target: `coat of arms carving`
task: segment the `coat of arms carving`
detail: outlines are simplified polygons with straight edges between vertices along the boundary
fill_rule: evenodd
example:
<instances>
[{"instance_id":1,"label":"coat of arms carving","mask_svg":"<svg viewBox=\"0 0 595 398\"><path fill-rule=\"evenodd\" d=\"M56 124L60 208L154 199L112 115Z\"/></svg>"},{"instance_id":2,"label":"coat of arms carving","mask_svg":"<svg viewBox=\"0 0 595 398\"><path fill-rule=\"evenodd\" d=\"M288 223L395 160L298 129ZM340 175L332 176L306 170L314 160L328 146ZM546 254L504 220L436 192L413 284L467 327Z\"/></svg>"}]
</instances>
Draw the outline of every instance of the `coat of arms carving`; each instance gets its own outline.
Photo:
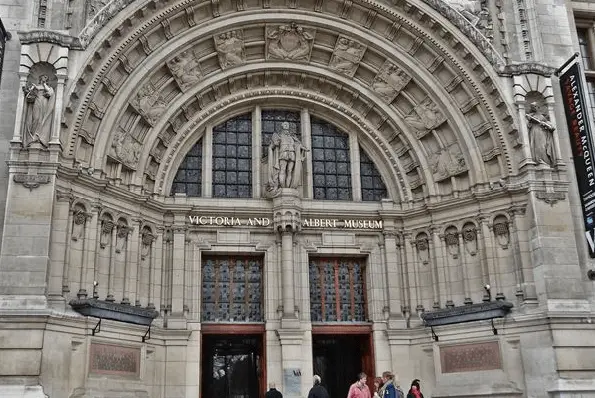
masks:
<instances>
[{"instance_id":1,"label":"coat of arms carving","mask_svg":"<svg viewBox=\"0 0 595 398\"><path fill-rule=\"evenodd\" d=\"M315 33L315 29L306 29L293 22L287 25L273 26L267 27L267 33L266 37L267 45L267 59L289 60L296 61L308 61L311 53Z\"/></svg>"}]
</instances>

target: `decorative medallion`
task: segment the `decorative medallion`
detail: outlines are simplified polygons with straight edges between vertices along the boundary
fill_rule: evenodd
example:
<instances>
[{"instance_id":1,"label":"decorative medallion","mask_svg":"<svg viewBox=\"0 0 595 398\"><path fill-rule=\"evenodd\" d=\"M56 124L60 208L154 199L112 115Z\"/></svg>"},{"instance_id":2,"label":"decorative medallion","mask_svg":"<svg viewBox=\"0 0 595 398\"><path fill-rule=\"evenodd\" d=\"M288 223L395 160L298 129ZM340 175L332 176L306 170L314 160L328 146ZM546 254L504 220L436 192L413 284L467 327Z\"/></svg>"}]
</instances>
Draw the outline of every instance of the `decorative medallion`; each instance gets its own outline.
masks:
<instances>
[{"instance_id":1,"label":"decorative medallion","mask_svg":"<svg viewBox=\"0 0 595 398\"><path fill-rule=\"evenodd\" d=\"M266 55L267 59L289 60L296 61L308 61L311 54L315 33L315 29L305 29L293 22L288 25L270 26L267 27L266 43Z\"/></svg>"}]
</instances>

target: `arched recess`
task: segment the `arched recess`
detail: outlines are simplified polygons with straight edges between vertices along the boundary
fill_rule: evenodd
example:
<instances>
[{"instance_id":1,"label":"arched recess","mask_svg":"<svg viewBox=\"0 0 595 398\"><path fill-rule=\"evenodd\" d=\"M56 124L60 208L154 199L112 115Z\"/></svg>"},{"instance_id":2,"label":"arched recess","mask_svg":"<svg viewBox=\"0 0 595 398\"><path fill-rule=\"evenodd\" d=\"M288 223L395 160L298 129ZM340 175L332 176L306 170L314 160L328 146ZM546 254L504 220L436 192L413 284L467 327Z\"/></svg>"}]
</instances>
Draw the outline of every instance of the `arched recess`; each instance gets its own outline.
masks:
<instances>
[{"instance_id":1,"label":"arched recess","mask_svg":"<svg viewBox=\"0 0 595 398\"><path fill-rule=\"evenodd\" d=\"M135 185L143 185L153 193L163 194L163 184L144 184L149 179L157 180L164 173L162 160L185 155L172 150L180 147L178 133L185 137L216 112L242 98L258 96L258 90L273 90L281 97L297 93L307 99L322 87L326 89L318 102L336 107L353 124L363 124L368 135L403 185L400 189L404 193L416 190L423 196L446 196L478 187L515 172L514 153L516 145L514 120L496 85L497 77L489 62L442 17L424 5L387 7L375 2L359 2L346 13L332 13L340 4L329 0L322 5L306 4L288 8L284 5L272 4L266 10L247 3L232 10L231 4L220 3L217 10L211 4L184 2L137 10L123 25L114 44L104 41L77 82L70 108L67 154L88 166L103 170L108 176L107 158L116 138L121 140L133 135L140 137L133 150L134 163L127 181ZM301 28L314 33L310 55L299 62L280 62L267 59L268 44L267 31L289 21L294 22ZM142 115L131 123L130 104L148 83L153 90L168 94L168 106L153 121ZM168 62L194 46L200 46L196 60L201 68L199 82L185 89L176 82ZM343 36L366 47L352 77L331 69L333 58L340 54L338 42ZM231 30L242 33L242 62L229 69L218 60L216 37ZM444 120L427 131L416 131L406 119L426 100L436 104ZM374 83L382 77L387 65L395 67L406 76L407 83L389 100L374 89ZM448 148L423 143L423 139L440 143L440 134L453 136L451 144L459 149L454 159L440 160ZM119 127L144 125L141 132L119 131ZM403 200L417 199L414 195L404 194ZM156 146L160 141L165 149L158 153ZM466 180L456 182L460 174L467 174ZM433 170L436 164L442 168L438 173Z\"/></svg>"}]
</instances>

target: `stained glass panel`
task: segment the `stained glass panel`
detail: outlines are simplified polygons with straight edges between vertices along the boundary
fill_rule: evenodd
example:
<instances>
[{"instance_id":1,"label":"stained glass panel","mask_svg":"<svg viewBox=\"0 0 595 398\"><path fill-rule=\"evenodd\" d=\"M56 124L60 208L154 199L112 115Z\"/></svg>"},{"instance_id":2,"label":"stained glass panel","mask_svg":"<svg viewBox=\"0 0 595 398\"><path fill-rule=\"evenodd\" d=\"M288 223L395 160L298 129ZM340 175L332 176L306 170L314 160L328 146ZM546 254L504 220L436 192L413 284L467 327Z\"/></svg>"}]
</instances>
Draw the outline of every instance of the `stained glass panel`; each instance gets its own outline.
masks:
<instances>
[{"instance_id":1,"label":"stained glass panel","mask_svg":"<svg viewBox=\"0 0 595 398\"><path fill-rule=\"evenodd\" d=\"M248 198L252 196L252 163L251 159L252 147L252 127L251 114L248 113L227 121L213 128L213 197Z\"/></svg>"},{"instance_id":2,"label":"stained glass panel","mask_svg":"<svg viewBox=\"0 0 595 398\"><path fill-rule=\"evenodd\" d=\"M382 199L387 197L387 192L386 187L378 170L373 162L360 146L360 174L362 198L363 201L379 201Z\"/></svg>"},{"instance_id":3,"label":"stained glass panel","mask_svg":"<svg viewBox=\"0 0 595 398\"><path fill-rule=\"evenodd\" d=\"M262 305L262 259L253 257L233 257L216 256L203 258L202 279L202 321L207 322L262 322L263 318Z\"/></svg>"},{"instance_id":4,"label":"stained glass panel","mask_svg":"<svg viewBox=\"0 0 595 398\"><path fill-rule=\"evenodd\" d=\"M186 156L179 167L173 182L171 193L173 195L177 193L184 193L190 197L197 197L201 196L202 184L202 151L203 141L201 138L191 149Z\"/></svg>"},{"instance_id":5,"label":"stained glass panel","mask_svg":"<svg viewBox=\"0 0 595 398\"><path fill-rule=\"evenodd\" d=\"M295 111L275 110L262 110L261 115L261 134L262 156L264 159L268 154L268 147L270 143L270 139L274 132L280 132L282 127L281 124L286 121L289 125L289 130L297 135L297 137L301 139L301 132L300 113Z\"/></svg>"},{"instance_id":6,"label":"stained glass panel","mask_svg":"<svg viewBox=\"0 0 595 398\"><path fill-rule=\"evenodd\" d=\"M361 260L353 259L319 259L315 258L310 260L309 270L311 313L311 322L346 322L351 321L362 322L367 321L364 269Z\"/></svg>"},{"instance_id":7,"label":"stained glass panel","mask_svg":"<svg viewBox=\"0 0 595 398\"><path fill-rule=\"evenodd\" d=\"M349 150L349 136L339 131L336 127L329 123L313 116L311 123L312 147L313 189L314 195L314 199L339 200L352 200L351 181L351 172Z\"/></svg>"}]
</instances>

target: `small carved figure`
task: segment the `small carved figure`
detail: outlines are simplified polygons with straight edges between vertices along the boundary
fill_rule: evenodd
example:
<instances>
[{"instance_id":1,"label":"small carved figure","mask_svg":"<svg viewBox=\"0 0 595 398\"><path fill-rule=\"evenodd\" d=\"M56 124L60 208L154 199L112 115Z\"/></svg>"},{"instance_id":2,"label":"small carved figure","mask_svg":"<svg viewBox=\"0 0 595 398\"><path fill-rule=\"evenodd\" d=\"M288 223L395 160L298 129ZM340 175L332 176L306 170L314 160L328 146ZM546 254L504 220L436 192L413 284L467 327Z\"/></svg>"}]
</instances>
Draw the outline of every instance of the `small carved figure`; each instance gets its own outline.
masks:
<instances>
[{"instance_id":1,"label":"small carved figure","mask_svg":"<svg viewBox=\"0 0 595 398\"><path fill-rule=\"evenodd\" d=\"M443 121L443 117L436 104L430 99L428 98L414 107L413 112L406 116L405 115L404 121L410 126L417 131L418 136L423 135L437 127Z\"/></svg>"},{"instance_id":2,"label":"small carved figure","mask_svg":"<svg viewBox=\"0 0 595 398\"><path fill-rule=\"evenodd\" d=\"M267 52L268 58L297 61L302 60L308 60L312 47L314 36L299 26L294 21L289 25L282 25L269 30L267 36Z\"/></svg>"},{"instance_id":3,"label":"small carved figure","mask_svg":"<svg viewBox=\"0 0 595 398\"><path fill-rule=\"evenodd\" d=\"M161 98L160 93L153 88L151 84L148 84L139 90L135 99L135 104L138 110L141 114L150 124L154 125L165 110L168 104Z\"/></svg>"},{"instance_id":4,"label":"small carved figure","mask_svg":"<svg viewBox=\"0 0 595 398\"><path fill-rule=\"evenodd\" d=\"M129 227L123 224L121 224L117 226L116 242L115 251L116 253L120 253L125 249L127 242L130 229Z\"/></svg>"},{"instance_id":5,"label":"small carved figure","mask_svg":"<svg viewBox=\"0 0 595 398\"><path fill-rule=\"evenodd\" d=\"M410 81L410 77L390 61L386 61L380 70L372 83L372 90L379 94L387 103L391 103L398 94Z\"/></svg>"},{"instance_id":6,"label":"small carved figure","mask_svg":"<svg viewBox=\"0 0 595 398\"><path fill-rule=\"evenodd\" d=\"M55 101L55 94L54 90L48 83L49 79L47 75L40 75L38 84L32 83L26 85L23 89L26 100L25 135L24 139L26 147L34 143L40 143L46 148L50 139Z\"/></svg>"},{"instance_id":7,"label":"small carved figure","mask_svg":"<svg viewBox=\"0 0 595 398\"><path fill-rule=\"evenodd\" d=\"M423 264L427 264L429 261L429 241L427 237L428 236L421 234L423 235L418 236L415 242L415 246L417 251L418 257L418 258Z\"/></svg>"},{"instance_id":8,"label":"small carved figure","mask_svg":"<svg viewBox=\"0 0 595 398\"><path fill-rule=\"evenodd\" d=\"M87 5L87 21L91 20L95 15L97 15L100 10L107 4L109 0L88 0Z\"/></svg>"},{"instance_id":9,"label":"small carved figure","mask_svg":"<svg viewBox=\"0 0 595 398\"><path fill-rule=\"evenodd\" d=\"M283 122L281 131L273 134L268 150L268 158L269 180L267 187L267 191L274 192L281 188L296 188L301 181L302 163L306 156L307 149L302 144L295 134L289 131L289 122Z\"/></svg>"},{"instance_id":10,"label":"small carved figure","mask_svg":"<svg viewBox=\"0 0 595 398\"><path fill-rule=\"evenodd\" d=\"M359 43L346 37L341 36L338 40L332 57L330 62L329 67L339 72L352 76L355 72L360 61L366 49L366 47Z\"/></svg>"},{"instance_id":11,"label":"small carved figure","mask_svg":"<svg viewBox=\"0 0 595 398\"><path fill-rule=\"evenodd\" d=\"M153 240L154 242L155 236L148 231L144 231L142 235L141 242L142 242L141 253L141 259L143 260L149 256L151 251Z\"/></svg>"},{"instance_id":12,"label":"small carved figure","mask_svg":"<svg viewBox=\"0 0 595 398\"><path fill-rule=\"evenodd\" d=\"M87 216L83 210L77 210L74 214L73 221L71 239L74 241L78 241L82 237L84 233Z\"/></svg>"},{"instance_id":13,"label":"small carved figure","mask_svg":"<svg viewBox=\"0 0 595 398\"><path fill-rule=\"evenodd\" d=\"M545 165L553 168L555 164L555 157L553 143L553 134L555 127L551 124L546 112L541 111L539 105L535 102L530 105L529 113L526 116L528 123L529 135L532 159L539 165Z\"/></svg>"},{"instance_id":14,"label":"small carved figure","mask_svg":"<svg viewBox=\"0 0 595 398\"><path fill-rule=\"evenodd\" d=\"M190 86L199 82L202 75L201 72L199 62L191 51L185 51L176 56L171 60L167 62L167 64L174 78L179 85L182 91L186 91Z\"/></svg>"},{"instance_id":15,"label":"small carved figure","mask_svg":"<svg viewBox=\"0 0 595 398\"><path fill-rule=\"evenodd\" d=\"M102 249L108 246L111 242L112 231L114 227L114 223L110 220L103 220L102 222L101 229L100 242L100 246Z\"/></svg>"},{"instance_id":16,"label":"small carved figure","mask_svg":"<svg viewBox=\"0 0 595 398\"><path fill-rule=\"evenodd\" d=\"M243 37L241 31L231 31L222 34L215 38L215 43L221 68L224 69L245 63L245 54Z\"/></svg>"}]
</instances>

